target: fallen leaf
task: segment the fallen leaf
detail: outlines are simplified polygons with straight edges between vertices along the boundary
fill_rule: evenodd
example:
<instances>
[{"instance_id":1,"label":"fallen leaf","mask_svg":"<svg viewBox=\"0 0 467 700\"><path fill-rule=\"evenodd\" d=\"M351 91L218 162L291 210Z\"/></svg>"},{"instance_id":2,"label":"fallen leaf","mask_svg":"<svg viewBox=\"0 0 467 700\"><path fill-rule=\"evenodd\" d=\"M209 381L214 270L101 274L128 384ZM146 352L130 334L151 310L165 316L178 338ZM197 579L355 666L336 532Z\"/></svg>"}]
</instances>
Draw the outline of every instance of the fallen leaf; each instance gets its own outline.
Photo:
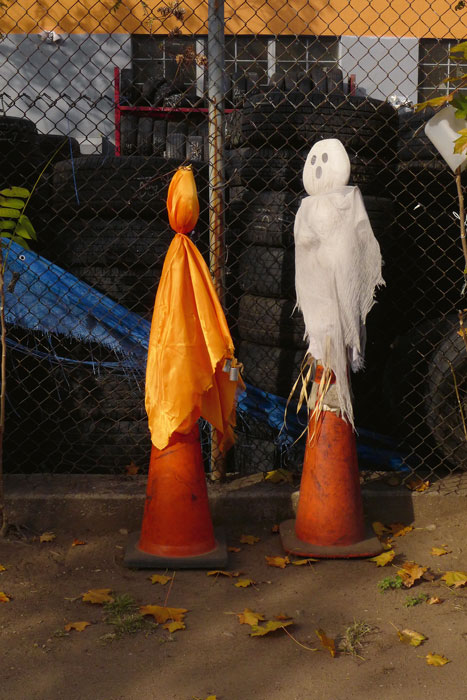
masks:
<instances>
[{"instance_id":1,"label":"fallen leaf","mask_svg":"<svg viewBox=\"0 0 467 700\"><path fill-rule=\"evenodd\" d=\"M39 536L39 541L42 543L46 542L50 542L56 539L56 535L52 532L45 532Z\"/></svg>"},{"instance_id":2,"label":"fallen leaf","mask_svg":"<svg viewBox=\"0 0 467 700\"><path fill-rule=\"evenodd\" d=\"M441 598L434 596L432 597L431 597L426 601L428 605L441 604L443 601L443 599L439 599Z\"/></svg>"},{"instance_id":3,"label":"fallen leaf","mask_svg":"<svg viewBox=\"0 0 467 700\"><path fill-rule=\"evenodd\" d=\"M241 551L241 548L239 547L231 546L227 548L229 552L233 552L237 553Z\"/></svg>"},{"instance_id":4,"label":"fallen leaf","mask_svg":"<svg viewBox=\"0 0 467 700\"><path fill-rule=\"evenodd\" d=\"M373 530L378 537L384 536L384 533L387 533L391 530L382 523L378 521L374 521L372 525Z\"/></svg>"},{"instance_id":5,"label":"fallen leaf","mask_svg":"<svg viewBox=\"0 0 467 700\"><path fill-rule=\"evenodd\" d=\"M303 559L295 560L291 562L294 566L299 566L319 561L318 559L312 558L305 558Z\"/></svg>"},{"instance_id":6,"label":"fallen leaf","mask_svg":"<svg viewBox=\"0 0 467 700\"><path fill-rule=\"evenodd\" d=\"M74 547L78 546L85 545L88 543L86 542L78 539L74 539L71 546Z\"/></svg>"},{"instance_id":7,"label":"fallen leaf","mask_svg":"<svg viewBox=\"0 0 467 700\"><path fill-rule=\"evenodd\" d=\"M91 625L91 623L86 621L80 621L78 622L72 622L65 625L64 629L68 632L72 630L73 629L80 632L84 630L87 626Z\"/></svg>"},{"instance_id":8,"label":"fallen leaf","mask_svg":"<svg viewBox=\"0 0 467 700\"><path fill-rule=\"evenodd\" d=\"M220 570L214 570L206 573L207 576L216 576L216 577L220 575L228 577L232 577L232 573Z\"/></svg>"},{"instance_id":9,"label":"fallen leaf","mask_svg":"<svg viewBox=\"0 0 467 700\"><path fill-rule=\"evenodd\" d=\"M291 618L290 616L284 613L279 613L279 614L274 616L274 619L277 620L290 620Z\"/></svg>"},{"instance_id":10,"label":"fallen leaf","mask_svg":"<svg viewBox=\"0 0 467 700\"><path fill-rule=\"evenodd\" d=\"M0 566L0 572L2 572L7 570L5 566L1 565Z\"/></svg>"},{"instance_id":11,"label":"fallen leaf","mask_svg":"<svg viewBox=\"0 0 467 700\"><path fill-rule=\"evenodd\" d=\"M131 460L130 464L125 466L125 470L127 475L130 476L137 475L139 471L139 467L132 461Z\"/></svg>"},{"instance_id":12,"label":"fallen leaf","mask_svg":"<svg viewBox=\"0 0 467 700\"><path fill-rule=\"evenodd\" d=\"M330 653L332 657L335 657L336 655L335 641L327 636L325 632L321 629L316 629L316 633L320 640L322 644Z\"/></svg>"},{"instance_id":13,"label":"fallen leaf","mask_svg":"<svg viewBox=\"0 0 467 700\"><path fill-rule=\"evenodd\" d=\"M448 586L454 586L454 588L464 587L467 583L467 572L463 571L447 571L441 578L441 580L444 580Z\"/></svg>"},{"instance_id":14,"label":"fallen leaf","mask_svg":"<svg viewBox=\"0 0 467 700\"><path fill-rule=\"evenodd\" d=\"M430 553L434 556L442 556L452 552L452 550L449 550L444 547L432 547L432 548Z\"/></svg>"},{"instance_id":15,"label":"fallen leaf","mask_svg":"<svg viewBox=\"0 0 467 700\"><path fill-rule=\"evenodd\" d=\"M250 579L239 579L234 585L237 587L241 588L245 588L255 584L256 583L254 580Z\"/></svg>"},{"instance_id":16,"label":"fallen leaf","mask_svg":"<svg viewBox=\"0 0 467 700\"><path fill-rule=\"evenodd\" d=\"M428 480L424 480L418 477L414 477L405 482L405 486L410 490L418 492L422 492L426 490L430 487L430 483Z\"/></svg>"},{"instance_id":17,"label":"fallen leaf","mask_svg":"<svg viewBox=\"0 0 467 700\"><path fill-rule=\"evenodd\" d=\"M438 654L430 653L426 655L426 658L428 665L437 666L442 666L450 662L450 660L443 656Z\"/></svg>"},{"instance_id":18,"label":"fallen leaf","mask_svg":"<svg viewBox=\"0 0 467 700\"><path fill-rule=\"evenodd\" d=\"M284 621L274 620L268 620L265 625L253 625L251 629L250 636L263 636L269 633L293 624L295 624L293 620Z\"/></svg>"},{"instance_id":19,"label":"fallen leaf","mask_svg":"<svg viewBox=\"0 0 467 700\"><path fill-rule=\"evenodd\" d=\"M271 533L274 534L278 534L280 531L280 526L278 524L274 524L271 529Z\"/></svg>"},{"instance_id":20,"label":"fallen leaf","mask_svg":"<svg viewBox=\"0 0 467 700\"><path fill-rule=\"evenodd\" d=\"M269 566L284 569L291 562L287 556L283 557L277 556L265 556L266 561Z\"/></svg>"},{"instance_id":21,"label":"fallen leaf","mask_svg":"<svg viewBox=\"0 0 467 700\"><path fill-rule=\"evenodd\" d=\"M384 552L374 557L368 559L368 561L375 562L379 566L385 566L393 560L395 556L395 551L391 549Z\"/></svg>"},{"instance_id":22,"label":"fallen leaf","mask_svg":"<svg viewBox=\"0 0 467 700\"><path fill-rule=\"evenodd\" d=\"M237 615L240 624L247 624L251 626L257 625L258 621L262 621L265 619L262 614L256 613L247 608L245 608L243 612L238 614Z\"/></svg>"},{"instance_id":23,"label":"fallen leaf","mask_svg":"<svg viewBox=\"0 0 467 700\"><path fill-rule=\"evenodd\" d=\"M173 621L171 622L163 625L163 628L168 630L171 634L172 633L178 630L186 629L186 627L184 623L180 621Z\"/></svg>"},{"instance_id":24,"label":"fallen leaf","mask_svg":"<svg viewBox=\"0 0 467 700\"><path fill-rule=\"evenodd\" d=\"M91 589L82 595L82 601L91 603L96 604L103 604L107 602L112 602L113 598L110 594L112 590L111 588L106 588L104 589Z\"/></svg>"},{"instance_id":25,"label":"fallen leaf","mask_svg":"<svg viewBox=\"0 0 467 700\"><path fill-rule=\"evenodd\" d=\"M0 591L0 601L1 603L5 603L10 602L11 598L5 594L6 593Z\"/></svg>"},{"instance_id":26,"label":"fallen leaf","mask_svg":"<svg viewBox=\"0 0 467 700\"><path fill-rule=\"evenodd\" d=\"M275 484L282 483L293 483L293 476L291 472L282 468L266 472L264 480Z\"/></svg>"},{"instance_id":27,"label":"fallen leaf","mask_svg":"<svg viewBox=\"0 0 467 700\"><path fill-rule=\"evenodd\" d=\"M428 567L423 567L413 562L408 561L403 563L401 568L396 573L402 580L404 587L408 588L412 587L417 580L420 579L427 570Z\"/></svg>"},{"instance_id":28,"label":"fallen leaf","mask_svg":"<svg viewBox=\"0 0 467 700\"><path fill-rule=\"evenodd\" d=\"M147 615L152 615L157 623L164 623L170 620L178 622L183 622L184 617L188 610L188 609L164 607L156 605L148 605L146 606L141 606L139 610L140 614L144 616Z\"/></svg>"},{"instance_id":29,"label":"fallen leaf","mask_svg":"<svg viewBox=\"0 0 467 700\"><path fill-rule=\"evenodd\" d=\"M162 585L166 585L169 581L173 580L173 576L170 576L155 574L150 577L151 582L154 584L158 583Z\"/></svg>"},{"instance_id":30,"label":"fallen leaf","mask_svg":"<svg viewBox=\"0 0 467 700\"><path fill-rule=\"evenodd\" d=\"M413 526L407 525L409 526L404 526L404 525L400 523L396 523L389 526L393 537L398 537L403 536L412 531L413 530Z\"/></svg>"},{"instance_id":31,"label":"fallen leaf","mask_svg":"<svg viewBox=\"0 0 467 700\"><path fill-rule=\"evenodd\" d=\"M399 630L397 628L397 633L399 638L401 642L417 647L424 641L428 638L425 635L409 629Z\"/></svg>"},{"instance_id":32,"label":"fallen leaf","mask_svg":"<svg viewBox=\"0 0 467 700\"><path fill-rule=\"evenodd\" d=\"M204 700L217 700L217 696L215 695L210 695ZM203 700L203 698L195 697L193 697L192 700Z\"/></svg>"},{"instance_id":33,"label":"fallen leaf","mask_svg":"<svg viewBox=\"0 0 467 700\"><path fill-rule=\"evenodd\" d=\"M253 535L242 535L240 539L240 543L252 545L261 540L260 539L260 538Z\"/></svg>"}]
</instances>

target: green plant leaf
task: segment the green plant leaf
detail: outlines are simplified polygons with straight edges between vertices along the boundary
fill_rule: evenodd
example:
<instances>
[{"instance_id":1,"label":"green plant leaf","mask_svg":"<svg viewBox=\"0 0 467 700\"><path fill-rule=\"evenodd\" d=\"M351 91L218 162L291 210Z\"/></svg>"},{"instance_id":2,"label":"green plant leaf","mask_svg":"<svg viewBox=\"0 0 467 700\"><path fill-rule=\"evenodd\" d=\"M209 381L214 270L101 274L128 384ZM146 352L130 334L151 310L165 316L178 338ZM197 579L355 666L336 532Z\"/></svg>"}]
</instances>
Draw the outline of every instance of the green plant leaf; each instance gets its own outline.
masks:
<instances>
[{"instance_id":1,"label":"green plant leaf","mask_svg":"<svg viewBox=\"0 0 467 700\"><path fill-rule=\"evenodd\" d=\"M0 221L0 230L5 231L10 230L14 230L17 224L17 222L9 220Z\"/></svg>"},{"instance_id":2,"label":"green plant leaf","mask_svg":"<svg viewBox=\"0 0 467 700\"><path fill-rule=\"evenodd\" d=\"M451 48L450 53L450 58L453 58L455 60L467 59L467 42L465 41ZM460 56L454 54L461 54Z\"/></svg>"},{"instance_id":3,"label":"green plant leaf","mask_svg":"<svg viewBox=\"0 0 467 700\"><path fill-rule=\"evenodd\" d=\"M458 132L460 137L454 142L454 154L462 154L467 148L467 129L462 129Z\"/></svg>"},{"instance_id":4,"label":"green plant leaf","mask_svg":"<svg viewBox=\"0 0 467 700\"><path fill-rule=\"evenodd\" d=\"M13 197L17 198L26 199L30 196L30 191L24 188L18 187L14 187L10 188L0 190L0 195L7 197Z\"/></svg>"},{"instance_id":5,"label":"green plant leaf","mask_svg":"<svg viewBox=\"0 0 467 700\"><path fill-rule=\"evenodd\" d=\"M30 248L24 239L15 235L12 235L8 233L2 233L0 238L4 238L11 239L16 243L26 250L30 250ZM5 247L5 244L3 244L3 247Z\"/></svg>"},{"instance_id":6,"label":"green plant leaf","mask_svg":"<svg viewBox=\"0 0 467 700\"><path fill-rule=\"evenodd\" d=\"M27 216L24 214L20 216L17 228L16 229L16 233L22 237L30 239L37 240L36 232L31 222ZM20 234L20 229L25 232Z\"/></svg>"},{"instance_id":7,"label":"green plant leaf","mask_svg":"<svg viewBox=\"0 0 467 700\"><path fill-rule=\"evenodd\" d=\"M435 108L440 106L446 103L446 102L450 102L453 98L453 93L437 97L431 99L424 102L415 104L414 108L416 112L420 111L429 106Z\"/></svg>"},{"instance_id":8,"label":"green plant leaf","mask_svg":"<svg viewBox=\"0 0 467 700\"><path fill-rule=\"evenodd\" d=\"M10 208L22 210L25 203L23 199L15 198L11 197L7 197L0 195L0 206L8 207Z\"/></svg>"},{"instance_id":9,"label":"green plant leaf","mask_svg":"<svg viewBox=\"0 0 467 700\"><path fill-rule=\"evenodd\" d=\"M467 96L461 95L457 95L451 102L452 106L456 109L455 116L460 119L467 119Z\"/></svg>"},{"instance_id":10,"label":"green plant leaf","mask_svg":"<svg viewBox=\"0 0 467 700\"><path fill-rule=\"evenodd\" d=\"M19 210L11 208L1 207L0 205L0 217L3 218L11 219L15 219L19 218L20 214Z\"/></svg>"}]
</instances>

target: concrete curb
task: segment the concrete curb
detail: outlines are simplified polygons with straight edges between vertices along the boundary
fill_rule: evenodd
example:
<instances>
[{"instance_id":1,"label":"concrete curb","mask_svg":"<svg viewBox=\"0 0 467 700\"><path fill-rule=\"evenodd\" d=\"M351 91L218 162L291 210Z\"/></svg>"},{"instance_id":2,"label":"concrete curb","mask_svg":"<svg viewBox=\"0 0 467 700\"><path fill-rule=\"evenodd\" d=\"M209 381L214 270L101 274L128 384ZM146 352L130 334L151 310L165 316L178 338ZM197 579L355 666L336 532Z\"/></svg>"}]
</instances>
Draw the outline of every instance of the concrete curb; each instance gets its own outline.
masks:
<instances>
[{"instance_id":1,"label":"concrete curb","mask_svg":"<svg viewBox=\"0 0 467 700\"><path fill-rule=\"evenodd\" d=\"M123 528L129 531L140 529L145 495L146 476L122 477L99 475L35 475L7 475L5 479L6 502L9 522L39 532L54 529L75 534L87 531L109 533ZM251 528L255 525L272 524L294 517L298 496L297 488L287 484L274 485L264 481L260 473L221 485L214 483L208 484L209 499L214 523L223 523L227 530ZM467 474L459 474L438 482L422 493L413 492L404 487L390 487L381 482L374 481L361 485L366 515L369 520L406 523L428 521L432 518L465 511L467 504Z\"/></svg>"}]
</instances>

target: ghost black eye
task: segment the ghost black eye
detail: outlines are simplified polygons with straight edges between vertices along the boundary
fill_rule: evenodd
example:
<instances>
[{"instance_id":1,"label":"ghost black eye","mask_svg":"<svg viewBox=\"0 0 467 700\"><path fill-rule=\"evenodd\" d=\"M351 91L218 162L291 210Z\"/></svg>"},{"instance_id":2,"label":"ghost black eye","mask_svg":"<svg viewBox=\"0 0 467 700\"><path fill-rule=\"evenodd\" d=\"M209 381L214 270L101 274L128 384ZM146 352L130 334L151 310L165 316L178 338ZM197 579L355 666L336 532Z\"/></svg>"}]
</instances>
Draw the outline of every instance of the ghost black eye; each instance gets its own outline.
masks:
<instances>
[{"instance_id":1,"label":"ghost black eye","mask_svg":"<svg viewBox=\"0 0 467 700\"><path fill-rule=\"evenodd\" d=\"M314 165L316 161L317 157L316 159L316 155L313 155L311 159L311 165Z\"/></svg>"}]
</instances>

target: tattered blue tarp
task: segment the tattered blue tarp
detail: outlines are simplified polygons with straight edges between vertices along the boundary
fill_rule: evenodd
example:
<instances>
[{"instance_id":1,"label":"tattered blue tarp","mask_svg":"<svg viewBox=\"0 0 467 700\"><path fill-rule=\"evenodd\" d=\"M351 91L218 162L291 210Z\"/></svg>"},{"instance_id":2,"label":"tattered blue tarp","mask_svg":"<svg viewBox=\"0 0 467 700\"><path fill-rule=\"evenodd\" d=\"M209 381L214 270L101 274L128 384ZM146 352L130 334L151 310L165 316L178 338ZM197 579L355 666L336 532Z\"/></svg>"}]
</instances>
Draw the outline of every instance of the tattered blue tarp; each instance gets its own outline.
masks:
<instances>
[{"instance_id":1,"label":"tattered blue tarp","mask_svg":"<svg viewBox=\"0 0 467 700\"><path fill-rule=\"evenodd\" d=\"M98 343L114 351L119 358L118 364L124 369L145 373L150 323L107 297L69 273L34 252L25 250L12 242L6 257L5 286L5 321L11 325L48 334L64 335L82 341ZM247 384L245 392L239 397L238 412L265 423L279 432L274 442L286 450L303 434L306 424L306 412L296 413L296 404L291 403L287 412L287 424L283 426L287 400L266 392ZM357 448L361 466L368 466L408 471L403 456L396 448L392 439L359 429ZM49 360L78 362L51 354ZM31 352L30 348L22 347L15 343L16 348L25 352Z\"/></svg>"}]
</instances>

